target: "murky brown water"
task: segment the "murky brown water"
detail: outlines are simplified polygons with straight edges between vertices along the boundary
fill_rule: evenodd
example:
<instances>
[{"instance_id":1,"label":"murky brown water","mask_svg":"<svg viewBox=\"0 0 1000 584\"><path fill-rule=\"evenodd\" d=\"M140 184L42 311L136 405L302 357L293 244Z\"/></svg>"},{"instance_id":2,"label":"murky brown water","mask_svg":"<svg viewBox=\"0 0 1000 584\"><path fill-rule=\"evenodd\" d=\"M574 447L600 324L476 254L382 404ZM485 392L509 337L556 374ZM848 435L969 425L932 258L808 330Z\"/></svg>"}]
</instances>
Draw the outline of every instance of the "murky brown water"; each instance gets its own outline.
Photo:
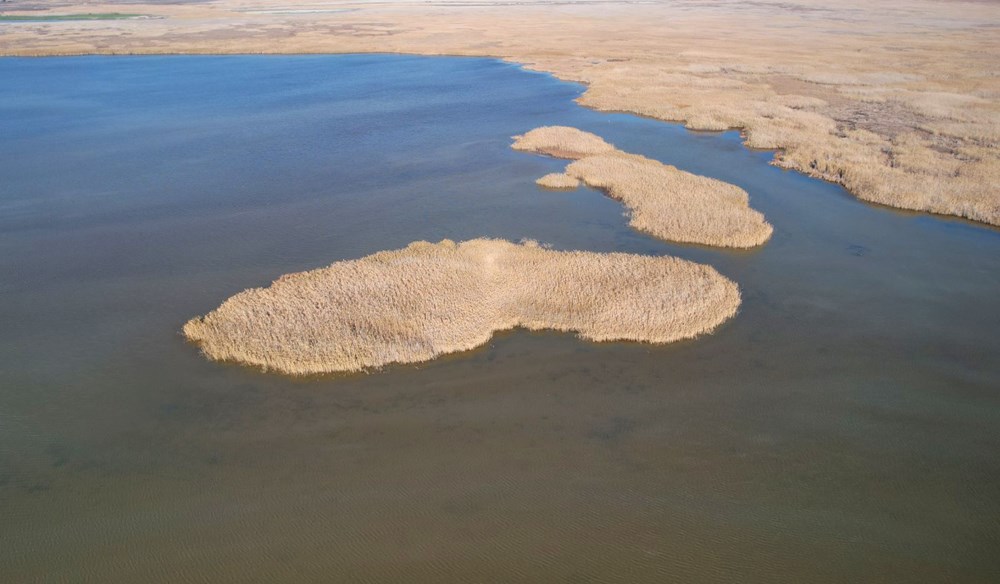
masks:
<instances>
[{"instance_id":1,"label":"murky brown water","mask_svg":"<svg viewBox=\"0 0 1000 584\"><path fill-rule=\"evenodd\" d=\"M896 212L859 203L839 188L767 166L768 154L745 151L735 135L693 134L663 123L584 110L571 103L580 88L490 60L351 56L339 57L0 59L0 454L0 575L5 582L365 582L995 582L1000 571L1000 232L964 222ZM182 323L240 290L280 275L425 239L481 237L535 238L561 248L679 255L711 264L743 286L742 313L712 337L665 347L585 343L566 335L507 332L483 349L416 367L394 367L373 375L294 380L206 362L177 334ZM593 191L542 192L532 182L562 163L508 150L509 135L556 122L600 133L620 147L741 185L775 226L774 240L757 252L731 252L663 244L629 230L618 204Z\"/></svg>"}]
</instances>

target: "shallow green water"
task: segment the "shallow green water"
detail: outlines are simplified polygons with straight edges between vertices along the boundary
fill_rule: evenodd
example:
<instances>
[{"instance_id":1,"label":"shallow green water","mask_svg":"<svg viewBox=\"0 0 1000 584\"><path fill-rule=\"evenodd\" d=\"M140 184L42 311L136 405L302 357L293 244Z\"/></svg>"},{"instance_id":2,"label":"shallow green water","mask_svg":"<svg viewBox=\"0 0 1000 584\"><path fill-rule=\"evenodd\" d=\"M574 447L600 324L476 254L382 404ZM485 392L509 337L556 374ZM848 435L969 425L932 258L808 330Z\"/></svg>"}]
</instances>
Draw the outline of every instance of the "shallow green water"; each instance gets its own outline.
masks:
<instances>
[{"instance_id":1,"label":"shallow green water","mask_svg":"<svg viewBox=\"0 0 1000 584\"><path fill-rule=\"evenodd\" d=\"M1000 232L964 222L868 207L834 186L767 166L771 154L744 150L736 134L700 134L632 116L599 114L573 105L581 88L491 60L368 56L333 57L175 57L0 60L0 464L0 580L7 582L352 581L657 582L995 582L1000 571ZM178 334L181 324L240 290L280 275L419 241L478 237L536 238L558 248L677 255L711 264L742 286L742 313L711 337L669 346L585 343L562 334L505 333L480 350L415 367L393 367L373 375L294 380L204 361ZM620 205L591 190L557 193L538 190L532 181L565 163L509 150L509 136L545 124L568 124L599 133L621 148L739 184L776 228L773 240L759 251L733 252L658 242L628 229Z\"/></svg>"}]
</instances>

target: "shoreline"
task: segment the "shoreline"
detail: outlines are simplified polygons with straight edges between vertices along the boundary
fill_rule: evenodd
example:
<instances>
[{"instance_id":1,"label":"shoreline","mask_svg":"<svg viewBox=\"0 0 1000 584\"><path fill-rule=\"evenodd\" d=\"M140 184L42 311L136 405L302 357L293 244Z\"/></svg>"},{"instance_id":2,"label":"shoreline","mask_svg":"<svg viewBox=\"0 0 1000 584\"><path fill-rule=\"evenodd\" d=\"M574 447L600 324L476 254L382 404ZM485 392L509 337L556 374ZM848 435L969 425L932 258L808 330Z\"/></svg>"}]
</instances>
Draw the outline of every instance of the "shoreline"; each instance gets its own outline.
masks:
<instances>
[{"instance_id":1,"label":"shoreline","mask_svg":"<svg viewBox=\"0 0 1000 584\"><path fill-rule=\"evenodd\" d=\"M33 59L90 57L296 57L386 56L429 58L441 57L490 60L520 68L523 72L549 76L561 82L582 86L584 93L588 87L587 82L563 79L551 72L528 68L524 63L497 56L484 56L454 53L416 53L385 51L358 52L354 51L333 52L189 52L166 51L162 52L65 52L57 52L41 54L7 54L0 51L0 59L14 58ZM972 227L983 228L1000 233L1000 222L996 223L975 220L964 216L928 210L916 209L862 198L841 181L802 169L787 167L775 164L773 159L767 163L784 171L792 172L805 177L840 187L851 198L877 209L912 217L924 216L942 220L952 221ZM580 102L578 97L573 100L581 107L600 113L626 115L680 127L687 132L706 135L719 135L730 132L740 132L740 147L752 152L770 153L777 155L785 151L784 147L758 147L750 145L745 134L746 127L735 126L722 129L703 129L688 127L684 119L664 119L628 110L610 110L600 109ZM747 251L740 248L728 248L730 252ZM686 243L695 246L704 244Z\"/></svg>"},{"instance_id":2,"label":"shoreline","mask_svg":"<svg viewBox=\"0 0 1000 584\"><path fill-rule=\"evenodd\" d=\"M970 3L967 15L954 16L954 4L920 0L894 0L884 5L828 8L810 0L794 0L786 10L766 4L745 9L730 1L685 12L657 2L640 11L626 3L602 3L600 7L614 7L616 18L603 18L601 9L585 5L557 9L550 3L462 5L390 2L373 5L344 3L345 12L302 15L255 13L257 0L223 0L191 5L128 4L129 8L157 19L16 23L0 28L0 56L30 58L84 56L390 55L488 58L582 86L577 104L599 112L628 114L681 125L691 131L739 131L744 148L775 151L774 165L837 184L862 201L900 210L963 218L978 224L1000 227L1000 197L991 186L1000 176L1000 85L988 72L1000 49L989 37L1000 25L1000 8ZM770 29L781 30L772 48L745 44ZM857 60L853 49L878 51L893 61ZM114 12L117 3L78 6L82 12ZM51 7L52 12L71 13L73 4ZM598 50L587 40L605 40Z\"/></svg>"}]
</instances>

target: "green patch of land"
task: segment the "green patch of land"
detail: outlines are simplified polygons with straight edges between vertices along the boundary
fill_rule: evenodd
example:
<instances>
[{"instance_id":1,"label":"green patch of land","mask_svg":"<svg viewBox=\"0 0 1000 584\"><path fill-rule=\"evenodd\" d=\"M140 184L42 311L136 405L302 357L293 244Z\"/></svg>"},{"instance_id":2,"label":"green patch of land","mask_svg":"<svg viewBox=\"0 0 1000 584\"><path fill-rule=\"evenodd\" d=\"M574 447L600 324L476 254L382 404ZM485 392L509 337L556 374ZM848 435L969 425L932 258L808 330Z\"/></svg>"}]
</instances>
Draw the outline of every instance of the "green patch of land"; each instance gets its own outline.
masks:
<instances>
[{"instance_id":1,"label":"green patch of land","mask_svg":"<svg viewBox=\"0 0 1000 584\"><path fill-rule=\"evenodd\" d=\"M111 20L135 18L144 16L140 14L114 13L87 13L85 14L41 15L6 15L0 14L0 22L40 22L63 21L104 20Z\"/></svg>"}]
</instances>

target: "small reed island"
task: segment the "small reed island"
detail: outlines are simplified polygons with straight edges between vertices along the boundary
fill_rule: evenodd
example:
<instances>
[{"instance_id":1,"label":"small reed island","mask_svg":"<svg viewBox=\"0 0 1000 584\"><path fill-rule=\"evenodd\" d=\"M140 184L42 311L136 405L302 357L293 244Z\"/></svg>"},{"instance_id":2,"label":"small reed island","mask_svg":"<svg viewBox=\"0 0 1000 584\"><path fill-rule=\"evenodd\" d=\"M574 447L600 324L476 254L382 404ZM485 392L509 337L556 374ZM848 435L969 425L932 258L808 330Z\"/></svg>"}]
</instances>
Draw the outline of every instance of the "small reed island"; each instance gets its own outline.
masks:
<instances>
[{"instance_id":1,"label":"small reed island","mask_svg":"<svg viewBox=\"0 0 1000 584\"><path fill-rule=\"evenodd\" d=\"M677 258L551 250L529 241L519 244L497 239L477 239L459 243L445 240L438 243L416 242L401 250L379 252L359 259L337 262L325 268L282 276L268 287L245 290L228 299L216 310L187 322L182 331L209 359L242 363L292 375L359 371L395 363L412 363L430 360L440 355L469 350L485 344L495 332L515 328L571 331L590 341L631 341L667 343L708 333L735 314L741 301L738 286L713 268Z\"/></svg>"},{"instance_id":2,"label":"small reed island","mask_svg":"<svg viewBox=\"0 0 1000 584\"><path fill-rule=\"evenodd\" d=\"M662 239L677 242L736 248L748 248L761 245L770 238L773 229L761 213L749 207L749 196L743 189L722 181L689 173L641 156L620 151L596 135L572 127L550 126L535 129L521 136L515 136L512 149L574 160L561 175L557 173L547 175L535 181L544 188L574 188L580 180L591 187L603 190L610 197L620 201L630 210L630 226Z\"/></svg>"}]
</instances>

